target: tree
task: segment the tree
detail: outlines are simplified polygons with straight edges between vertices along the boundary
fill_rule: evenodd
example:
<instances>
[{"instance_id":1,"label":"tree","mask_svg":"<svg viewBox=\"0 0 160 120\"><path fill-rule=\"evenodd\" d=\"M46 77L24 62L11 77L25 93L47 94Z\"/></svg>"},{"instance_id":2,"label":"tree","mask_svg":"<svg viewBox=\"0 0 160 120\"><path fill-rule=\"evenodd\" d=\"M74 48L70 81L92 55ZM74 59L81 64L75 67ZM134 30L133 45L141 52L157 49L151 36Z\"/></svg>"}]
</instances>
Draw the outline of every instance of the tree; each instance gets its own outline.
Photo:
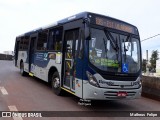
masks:
<instances>
[{"instance_id":1,"label":"tree","mask_svg":"<svg viewBox=\"0 0 160 120\"><path fill-rule=\"evenodd\" d=\"M158 50L153 50L151 56L150 60L151 66L151 70L154 70L155 72L156 68L156 60L158 60L159 59Z\"/></svg>"}]
</instances>

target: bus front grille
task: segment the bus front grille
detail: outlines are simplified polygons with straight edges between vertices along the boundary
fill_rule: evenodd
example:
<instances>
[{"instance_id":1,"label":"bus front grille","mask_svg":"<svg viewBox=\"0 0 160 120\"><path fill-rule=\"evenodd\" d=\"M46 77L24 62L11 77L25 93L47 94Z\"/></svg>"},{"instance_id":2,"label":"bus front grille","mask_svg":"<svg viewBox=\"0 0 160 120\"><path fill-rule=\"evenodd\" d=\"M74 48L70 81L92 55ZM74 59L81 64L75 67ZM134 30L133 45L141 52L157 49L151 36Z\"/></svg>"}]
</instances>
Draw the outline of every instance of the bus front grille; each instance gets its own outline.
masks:
<instances>
[{"instance_id":1,"label":"bus front grille","mask_svg":"<svg viewBox=\"0 0 160 120\"><path fill-rule=\"evenodd\" d=\"M103 75L102 73L102 77L107 80L111 80L122 81L134 81L139 77L135 76L131 76L133 77L129 76L121 76L115 75L117 76L113 75Z\"/></svg>"}]
</instances>

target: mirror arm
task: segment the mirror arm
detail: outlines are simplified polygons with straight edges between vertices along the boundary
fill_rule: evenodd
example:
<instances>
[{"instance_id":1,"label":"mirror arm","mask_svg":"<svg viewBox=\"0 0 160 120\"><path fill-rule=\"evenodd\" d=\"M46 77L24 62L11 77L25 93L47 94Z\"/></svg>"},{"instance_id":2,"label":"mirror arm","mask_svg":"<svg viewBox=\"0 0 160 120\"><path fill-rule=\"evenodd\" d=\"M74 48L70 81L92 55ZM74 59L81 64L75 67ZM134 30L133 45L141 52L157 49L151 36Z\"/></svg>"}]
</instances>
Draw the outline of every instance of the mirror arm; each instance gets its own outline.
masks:
<instances>
[{"instance_id":1,"label":"mirror arm","mask_svg":"<svg viewBox=\"0 0 160 120\"><path fill-rule=\"evenodd\" d=\"M89 18L85 18L83 21L84 25L85 23L85 28L88 28L86 29L85 30L85 38L86 40L90 40L91 38L91 32L90 23L90 19Z\"/></svg>"}]
</instances>

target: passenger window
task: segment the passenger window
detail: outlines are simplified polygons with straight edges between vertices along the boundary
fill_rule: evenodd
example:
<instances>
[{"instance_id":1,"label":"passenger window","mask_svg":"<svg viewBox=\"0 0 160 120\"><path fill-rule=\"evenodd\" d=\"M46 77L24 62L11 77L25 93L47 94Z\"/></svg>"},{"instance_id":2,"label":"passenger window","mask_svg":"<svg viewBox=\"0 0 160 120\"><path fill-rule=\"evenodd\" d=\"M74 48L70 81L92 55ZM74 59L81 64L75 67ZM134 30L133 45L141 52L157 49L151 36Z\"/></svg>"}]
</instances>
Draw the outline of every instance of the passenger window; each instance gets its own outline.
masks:
<instances>
[{"instance_id":1,"label":"passenger window","mask_svg":"<svg viewBox=\"0 0 160 120\"><path fill-rule=\"evenodd\" d=\"M28 50L29 42L29 37L28 36L24 36L20 38L20 42L19 49L22 50Z\"/></svg>"},{"instance_id":2,"label":"passenger window","mask_svg":"<svg viewBox=\"0 0 160 120\"><path fill-rule=\"evenodd\" d=\"M75 54L74 57L77 56L78 52L78 45L79 33L79 29L75 29L73 30L67 31L65 35L65 41L67 42L66 45L66 52L69 52L67 54L69 54L70 51L70 53ZM70 55L68 55L66 55L68 56ZM70 56L72 56L71 54Z\"/></svg>"},{"instance_id":3,"label":"passenger window","mask_svg":"<svg viewBox=\"0 0 160 120\"><path fill-rule=\"evenodd\" d=\"M47 38L48 32L46 31L42 31L44 32L40 32L38 35L37 48L37 50L46 50L47 44Z\"/></svg>"},{"instance_id":4,"label":"passenger window","mask_svg":"<svg viewBox=\"0 0 160 120\"><path fill-rule=\"evenodd\" d=\"M62 47L62 29L63 31L62 27L58 28L55 28L50 30L49 35L48 46L48 50L51 50L60 51Z\"/></svg>"}]
</instances>

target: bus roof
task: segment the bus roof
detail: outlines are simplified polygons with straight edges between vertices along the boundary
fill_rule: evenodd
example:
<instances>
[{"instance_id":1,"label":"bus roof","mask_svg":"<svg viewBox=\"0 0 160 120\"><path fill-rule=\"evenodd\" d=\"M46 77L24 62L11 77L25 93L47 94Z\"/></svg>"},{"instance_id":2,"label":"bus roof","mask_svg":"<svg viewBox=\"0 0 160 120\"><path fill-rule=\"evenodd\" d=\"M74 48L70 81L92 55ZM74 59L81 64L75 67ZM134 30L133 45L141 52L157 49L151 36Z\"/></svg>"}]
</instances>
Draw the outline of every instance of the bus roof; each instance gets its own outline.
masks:
<instances>
[{"instance_id":1,"label":"bus roof","mask_svg":"<svg viewBox=\"0 0 160 120\"><path fill-rule=\"evenodd\" d=\"M88 18L88 17L93 15L103 17L105 18L106 17L113 20L126 24L130 25L131 26L136 28L137 29L135 26L121 20L107 16L95 13L89 12L83 12L76 14L66 18L53 23L39 28L33 30L25 33L21 35L17 36L18 37L27 36L31 34L36 33L36 32L44 30L52 27L64 24L68 22L74 21L74 20L82 18Z\"/></svg>"}]
</instances>

